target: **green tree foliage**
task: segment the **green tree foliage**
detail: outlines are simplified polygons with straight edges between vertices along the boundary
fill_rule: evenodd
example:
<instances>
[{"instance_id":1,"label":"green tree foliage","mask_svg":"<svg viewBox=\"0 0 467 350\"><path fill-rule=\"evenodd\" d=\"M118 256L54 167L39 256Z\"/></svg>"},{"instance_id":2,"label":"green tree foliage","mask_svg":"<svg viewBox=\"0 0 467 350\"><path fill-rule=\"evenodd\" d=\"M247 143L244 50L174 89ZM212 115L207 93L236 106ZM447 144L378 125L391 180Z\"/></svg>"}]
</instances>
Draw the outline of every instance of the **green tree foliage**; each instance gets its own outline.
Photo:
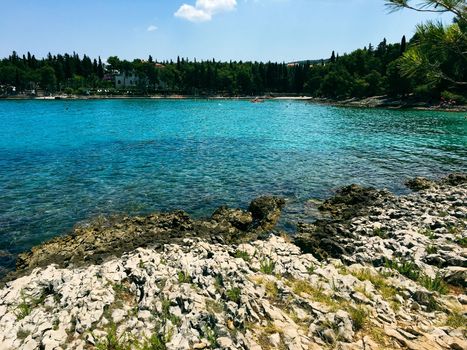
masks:
<instances>
[{"instance_id":1,"label":"green tree foliage","mask_svg":"<svg viewBox=\"0 0 467 350\"><path fill-rule=\"evenodd\" d=\"M14 86L18 92L34 89L41 89L47 92L65 91L75 90L81 88L87 90L92 88L107 87L113 86L113 83L105 80L105 68L101 60L91 60L91 58L85 55L81 58L75 53L71 54L57 55L48 54L46 58L38 60L29 52L21 58L14 52L8 57L0 61L0 85Z\"/></svg>"},{"instance_id":2,"label":"green tree foliage","mask_svg":"<svg viewBox=\"0 0 467 350\"><path fill-rule=\"evenodd\" d=\"M405 52L407 48L407 44L405 35L404 35L401 40L401 49L400 51L401 55Z\"/></svg>"},{"instance_id":3,"label":"green tree foliage","mask_svg":"<svg viewBox=\"0 0 467 350\"><path fill-rule=\"evenodd\" d=\"M442 98L464 102L467 98L466 89L467 84L466 59L467 48L465 10L465 1L445 0L425 0L421 3L408 0L386 0L391 10L409 8L418 11L445 12L449 11L455 14L455 22L447 26L436 22L429 22L419 25L413 38L406 40L405 35L399 43L391 44L385 38L377 45L370 44L366 47L340 56L334 51L329 59L294 63L256 62L244 62L240 61L220 62L213 60L199 61L178 57L176 61L158 61L150 55L147 61L139 59L128 61L114 56L108 57L106 66L100 59L92 59L84 54L81 58L77 53L58 55L49 54L44 59L38 59L30 53L20 56L15 52L0 61L0 85L15 86L19 92L34 88L40 88L48 92L63 91L85 94L105 90L115 93L113 76L118 73L126 73L138 77L136 85L116 93L149 94L183 94L203 96L216 94L233 96L284 93L304 94L319 97L338 99L384 95L405 98L413 94L424 99L437 99Z\"/></svg>"},{"instance_id":4,"label":"green tree foliage","mask_svg":"<svg viewBox=\"0 0 467 350\"><path fill-rule=\"evenodd\" d=\"M417 26L416 33L407 50L403 50L403 56L398 62L401 75L411 80L414 85L414 91L420 95L431 95L428 97L438 97L442 91L453 91L465 96L467 89L467 4L465 0L425 0L421 2L406 0L388 0L387 4L391 10L409 9L421 12L435 12L439 13L450 12L455 15L454 23L446 26L439 22L428 21Z\"/></svg>"},{"instance_id":5,"label":"green tree foliage","mask_svg":"<svg viewBox=\"0 0 467 350\"><path fill-rule=\"evenodd\" d=\"M458 85L466 85L467 47L467 39L466 32L461 30L460 26L456 23L449 26L445 26L439 22L428 22L417 26L416 37L413 45L405 52L401 62L401 69L404 75L413 78L417 78L429 84L436 86L440 84L447 85L451 84Z\"/></svg>"},{"instance_id":6,"label":"green tree foliage","mask_svg":"<svg viewBox=\"0 0 467 350\"><path fill-rule=\"evenodd\" d=\"M459 18L466 22L467 18L467 4L465 0L421 0L423 1L415 0L386 0L386 4L391 11L396 11L402 9L409 9L414 10L420 12L427 12L440 13L451 12Z\"/></svg>"},{"instance_id":7,"label":"green tree foliage","mask_svg":"<svg viewBox=\"0 0 467 350\"><path fill-rule=\"evenodd\" d=\"M214 60L196 62L181 58L176 61L152 62L138 59L131 61L122 60L115 56L109 57L105 66L100 59L96 60L84 55L80 58L79 54L49 55L45 59L37 60L29 53L22 58L14 52L10 57L0 61L0 85L5 84L15 86L21 91L26 89L39 88L49 92L62 91L82 93L101 88L113 88L113 73L124 72L134 74L139 78L137 86L133 88L134 92L142 94L159 93L167 94L174 93L200 95L222 94L227 95L257 95L271 93L292 93L339 99L351 97L362 97L386 94L394 96L405 96L414 91L423 74L417 71L411 79L402 75L401 44L389 44L384 40L373 49L358 49L351 53L338 56L334 52L333 59L292 64L268 62L218 62ZM456 69L454 64L450 69Z\"/></svg>"},{"instance_id":8,"label":"green tree foliage","mask_svg":"<svg viewBox=\"0 0 467 350\"><path fill-rule=\"evenodd\" d=\"M56 77L55 72L53 68L49 66L45 66L40 69L40 83L42 87L50 91L55 91L56 85Z\"/></svg>"},{"instance_id":9,"label":"green tree foliage","mask_svg":"<svg viewBox=\"0 0 467 350\"><path fill-rule=\"evenodd\" d=\"M341 67L333 67L324 77L320 86L319 93L325 96L328 96L334 98L344 98L348 96L352 86L352 77L345 68Z\"/></svg>"}]
</instances>

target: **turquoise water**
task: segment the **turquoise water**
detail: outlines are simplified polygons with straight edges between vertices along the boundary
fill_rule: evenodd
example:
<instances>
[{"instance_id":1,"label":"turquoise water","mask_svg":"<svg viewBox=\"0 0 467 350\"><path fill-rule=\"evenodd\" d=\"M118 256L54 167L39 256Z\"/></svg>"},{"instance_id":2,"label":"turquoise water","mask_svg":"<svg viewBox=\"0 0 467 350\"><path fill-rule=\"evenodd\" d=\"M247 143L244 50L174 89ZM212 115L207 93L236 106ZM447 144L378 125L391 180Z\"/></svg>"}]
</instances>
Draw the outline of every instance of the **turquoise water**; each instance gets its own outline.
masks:
<instances>
[{"instance_id":1,"label":"turquoise water","mask_svg":"<svg viewBox=\"0 0 467 350\"><path fill-rule=\"evenodd\" d=\"M102 101L0 101L0 266L10 266L15 254L47 239L66 232L77 222L97 215L126 212L132 214L181 208L196 216L208 215L221 204L244 207L257 195L272 194L288 197L290 203L282 222L284 228L291 229L290 222L297 218L310 216L305 201L311 197L324 198L339 186L352 183L385 187L397 192L405 191L403 181L416 175L437 176L450 171L467 171L467 121L462 113L451 113L337 108L298 101L270 101L261 104L239 101L106 100Z\"/></svg>"}]
</instances>

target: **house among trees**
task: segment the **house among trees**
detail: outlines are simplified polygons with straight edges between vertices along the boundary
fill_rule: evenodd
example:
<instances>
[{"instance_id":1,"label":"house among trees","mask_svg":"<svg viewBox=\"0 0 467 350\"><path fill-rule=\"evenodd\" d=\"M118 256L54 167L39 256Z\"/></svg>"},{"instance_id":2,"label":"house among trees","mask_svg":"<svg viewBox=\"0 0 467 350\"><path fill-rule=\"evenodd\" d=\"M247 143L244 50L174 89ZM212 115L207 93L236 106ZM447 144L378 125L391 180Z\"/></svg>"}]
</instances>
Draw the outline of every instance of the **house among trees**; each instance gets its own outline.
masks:
<instances>
[{"instance_id":1,"label":"house among trees","mask_svg":"<svg viewBox=\"0 0 467 350\"><path fill-rule=\"evenodd\" d=\"M133 71L127 72L123 71L121 72L117 72L114 76L115 89L130 88L134 88L139 86L142 84L146 85L146 79L143 79L138 76L135 71Z\"/></svg>"}]
</instances>

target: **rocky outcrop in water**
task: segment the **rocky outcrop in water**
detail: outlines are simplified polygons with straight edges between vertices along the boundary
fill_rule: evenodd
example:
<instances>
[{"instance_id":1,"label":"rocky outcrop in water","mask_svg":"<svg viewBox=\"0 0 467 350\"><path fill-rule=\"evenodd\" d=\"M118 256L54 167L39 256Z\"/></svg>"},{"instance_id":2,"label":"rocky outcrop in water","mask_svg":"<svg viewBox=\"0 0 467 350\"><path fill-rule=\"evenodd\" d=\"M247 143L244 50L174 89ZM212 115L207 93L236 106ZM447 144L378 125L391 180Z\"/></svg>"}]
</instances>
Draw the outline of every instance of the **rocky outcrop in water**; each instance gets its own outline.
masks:
<instances>
[{"instance_id":1,"label":"rocky outcrop in water","mask_svg":"<svg viewBox=\"0 0 467 350\"><path fill-rule=\"evenodd\" d=\"M82 250L76 256L89 263L80 265L75 258L39 268L6 284L0 291L0 349L255 349L342 349L346 350L401 349L467 349L466 244L467 184L460 174L432 183L428 189L398 197L388 192L354 186L345 187L320 207L328 216L312 224L299 224L297 238L268 234L279 215L284 201L264 198L254 201L248 211L220 207L209 220L197 222L180 212L92 224L73 236L62 238L62 242ZM121 247L106 236L125 231L120 236L124 239L143 237L145 246L110 257L98 265L94 259L102 251L91 247L102 240L102 247ZM41 262L32 250L30 264ZM156 237L154 244L148 244L147 237ZM165 233L167 240L159 240Z\"/></svg>"},{"instance_id":2,"label":"rocky outcrop in water","mask_svg":"<svg viewBox=\"0 0 467 350\"><path fill-rule=\"evenodd\" d=\"M161 248L164 244L180 242L186 238L201 238L207 242L226 243L236 243L246 240L254 240L262 234L269 231L276 225L285 201L275 197L261 197L252 201L248 211L223 207L217 209L209 220L195 220L183 211L178 211L170 213L157 213L144 217L127 217L99 218L91 222L75 227L71 233L65 236L59 237L33 248L28 252L19 255L17 262L17 271L11 277L37 267L43 267L53 263L63 266L76 266L93 263L101 263L107 258L120 255L140 247L146 247Z\"/></svg>"}]
</instances>

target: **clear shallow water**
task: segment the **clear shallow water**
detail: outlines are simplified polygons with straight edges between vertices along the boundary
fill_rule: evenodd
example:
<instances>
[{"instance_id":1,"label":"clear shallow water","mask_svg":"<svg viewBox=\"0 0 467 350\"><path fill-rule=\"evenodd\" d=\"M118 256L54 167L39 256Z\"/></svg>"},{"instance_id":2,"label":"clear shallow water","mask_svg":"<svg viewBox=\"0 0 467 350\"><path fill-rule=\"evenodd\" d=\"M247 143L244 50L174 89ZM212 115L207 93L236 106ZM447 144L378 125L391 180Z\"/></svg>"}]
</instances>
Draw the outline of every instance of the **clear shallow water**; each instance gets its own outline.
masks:
<instances>
[{"instance_id":1,"label":"clear shallow water","mask_svg":"<svg viewBox=\"0 0 467 350\"><path fill-rule=\"evenodd\" d=\"M221 204L245 207L254 196L269 194L285 196L291 200L282 224L286 229L295 217L310 216L304 204L309 198L324 198L339 186L354 183L384 187L397 192L405 191L403 181L417 175L436 176L455 171L467 171L467 120L462 113L451 113L337 108L296 101L271 101L261 104L253 104L247 101L106 100L102 101L0 101L0 266L11 266L13 255L54 236L65 233L77 222L99 215L125 212L134 214L182 208L195 216L207 216Z\"/></svg>"}]
</instances>

